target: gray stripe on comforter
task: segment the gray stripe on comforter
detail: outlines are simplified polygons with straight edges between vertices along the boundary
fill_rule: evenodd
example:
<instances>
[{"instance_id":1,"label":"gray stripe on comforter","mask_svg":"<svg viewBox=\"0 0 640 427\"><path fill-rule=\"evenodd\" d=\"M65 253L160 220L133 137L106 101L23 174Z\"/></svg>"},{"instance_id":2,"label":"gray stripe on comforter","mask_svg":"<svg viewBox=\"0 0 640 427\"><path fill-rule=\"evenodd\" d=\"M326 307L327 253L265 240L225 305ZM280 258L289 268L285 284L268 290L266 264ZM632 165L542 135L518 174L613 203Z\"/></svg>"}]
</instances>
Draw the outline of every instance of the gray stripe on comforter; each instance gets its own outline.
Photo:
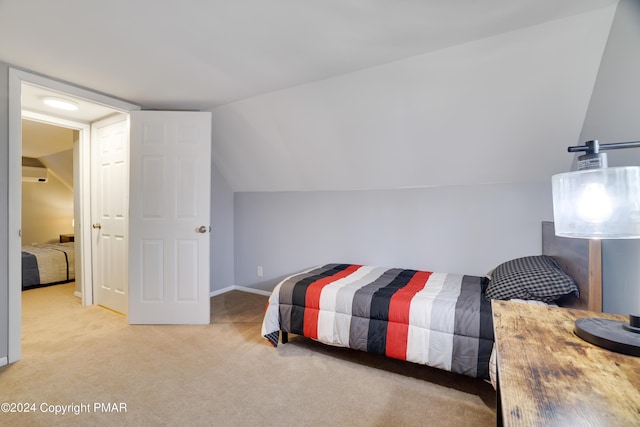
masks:
<instances>
[{"instance_id":1,"label":"gray stripe on comforter","mask_svg":"<svg viewBox=\"0 0 640 427\"><path fill-rule=\"evenodd\" d=\"M456 304L455 314L454 341L452 360L452 372L459 373L476 377L477 373L479 350L478 342L481 322L480 315L480 311L483 297L479 290L482 285L480 277L464 276L462 280L461 291Z\"/></svg>"},{"instance_id":2,"label":"gray stripe on comforter","mask_svg":"<svg viewBox=\"0 0 640 427\"><path fill-rule=\"evenodd\" d=\"M370 319L371 304L373 296L377 291L392 282L403 269L396 268L386 270L372 283L356 291L352 307L352 315L350 331L349 344L350 348L367 351L368 341L368 335Z\"/></svg>"}]
</instances>

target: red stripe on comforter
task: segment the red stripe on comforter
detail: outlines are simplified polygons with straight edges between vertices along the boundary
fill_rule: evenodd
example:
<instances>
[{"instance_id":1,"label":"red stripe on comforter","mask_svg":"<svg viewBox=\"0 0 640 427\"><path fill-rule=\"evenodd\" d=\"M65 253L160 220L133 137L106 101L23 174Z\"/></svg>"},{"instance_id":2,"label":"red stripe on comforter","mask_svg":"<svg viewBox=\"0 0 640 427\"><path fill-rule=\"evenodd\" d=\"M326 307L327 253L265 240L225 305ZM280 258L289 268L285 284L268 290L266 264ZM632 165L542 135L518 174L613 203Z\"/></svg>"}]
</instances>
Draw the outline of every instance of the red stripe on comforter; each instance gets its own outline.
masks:
<instances>
[{"instance_id":1,"label":"red stripe on comforter","mask_svg":"<svg viewBox=\"0 0 640 427\"><path fill-rule=\"evenodd\" d=\"M386 356L398 359L406 360L410 306L414 296L425 287L426 283L432 272L421 271L417 271L408 283L391 297L389 308L389 321L387 330L386 345Z\"/></svg>"},{"instance_id":2,"label":"red stripe on comforter","mask_svg":"<svg viewBox=\"0 0 640 427\"><path fill-rule=\"evenodd\" d=\"M320 297L324 287L338 280L348 276L360 268L360 265L350 265L349 267L335 274L318 280L310 284L307 289L305 297L305 305L303 329L304 336L316 339L318 338L318 318L320 310Z\"/></svg>"}]
</instances>

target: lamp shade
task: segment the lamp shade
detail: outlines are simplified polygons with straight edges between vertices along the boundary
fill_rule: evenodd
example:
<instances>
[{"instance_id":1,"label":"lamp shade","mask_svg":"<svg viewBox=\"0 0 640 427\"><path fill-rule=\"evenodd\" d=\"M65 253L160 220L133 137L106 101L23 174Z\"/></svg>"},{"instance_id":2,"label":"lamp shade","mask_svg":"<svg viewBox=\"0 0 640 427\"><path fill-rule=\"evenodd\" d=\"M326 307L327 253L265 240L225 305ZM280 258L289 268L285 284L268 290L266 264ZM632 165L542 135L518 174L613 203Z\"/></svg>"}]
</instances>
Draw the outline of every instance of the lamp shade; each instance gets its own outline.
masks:
<instances>
[{"instance_id":1,"label":"lamp shade","mask_svg":"<svg viewBox=\"0 0 640 427\"><path fill-rule=\"evenodd\" d=\"M559 174L552 176L553 209L556 235L565 237L607 239L619 239L640 238L640 167L595 168Z\"/></svg>"}]
</instances>

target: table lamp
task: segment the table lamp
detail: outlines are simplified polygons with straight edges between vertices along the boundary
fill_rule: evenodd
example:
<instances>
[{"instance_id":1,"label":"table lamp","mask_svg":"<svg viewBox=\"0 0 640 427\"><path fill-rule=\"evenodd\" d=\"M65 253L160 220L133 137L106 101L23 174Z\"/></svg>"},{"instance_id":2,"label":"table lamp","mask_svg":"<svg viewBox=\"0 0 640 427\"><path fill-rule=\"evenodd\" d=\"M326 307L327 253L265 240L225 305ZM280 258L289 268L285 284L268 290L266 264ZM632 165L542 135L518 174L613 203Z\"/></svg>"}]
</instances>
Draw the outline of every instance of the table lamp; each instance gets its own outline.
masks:
<instances>
[{"instance_id":1,"label":"table lamp","mask_svg":"<svg viewBox=\"0 0 640 427\"><path fill-rule=\"evenodd\" d=\"M610 239L627 239L640 238L640 166L608 168L606 154L599 151L603 150L640 147L640 141L605 144L599 144L597 140L585 142L585 145L568 147L568 152L586 152L578 158L578 171L553 175L552 180L553 206L556 236L575 238ZM600 347L621 353L640 356L640 313L629 315L629 323L603 319L589 318L578 319L575 323L575 334L584 340Z\"/></svg>"}]
</instances>

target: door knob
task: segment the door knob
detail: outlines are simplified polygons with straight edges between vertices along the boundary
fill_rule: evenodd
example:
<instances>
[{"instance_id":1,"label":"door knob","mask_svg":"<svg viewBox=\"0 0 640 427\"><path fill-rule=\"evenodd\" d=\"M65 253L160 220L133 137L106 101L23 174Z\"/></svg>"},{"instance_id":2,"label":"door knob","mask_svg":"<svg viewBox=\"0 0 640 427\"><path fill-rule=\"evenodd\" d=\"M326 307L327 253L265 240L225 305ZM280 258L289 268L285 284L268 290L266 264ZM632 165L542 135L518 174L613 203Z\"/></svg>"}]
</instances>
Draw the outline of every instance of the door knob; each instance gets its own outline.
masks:
<instances>
[{"instance_id":1,"label":"door knob","mask_svg":"<svg viewBox=\"0 0 640 427\"><path fill-rule=\"evenodd\" d=\"M101 225L100 223L96 223L92 225L92 228L97 229L101 229Z\"/></svg>"},{"instance_id":2,"label":"door knob","mask_svg":"<svg viewBox=\"0 0 640 427\"><path fill-rule=\"evenodd\" d=\"M207 231L207 227L205 226L200 226L197 230L198 233L206 233Z\"/></svg>"}]
</instances>

